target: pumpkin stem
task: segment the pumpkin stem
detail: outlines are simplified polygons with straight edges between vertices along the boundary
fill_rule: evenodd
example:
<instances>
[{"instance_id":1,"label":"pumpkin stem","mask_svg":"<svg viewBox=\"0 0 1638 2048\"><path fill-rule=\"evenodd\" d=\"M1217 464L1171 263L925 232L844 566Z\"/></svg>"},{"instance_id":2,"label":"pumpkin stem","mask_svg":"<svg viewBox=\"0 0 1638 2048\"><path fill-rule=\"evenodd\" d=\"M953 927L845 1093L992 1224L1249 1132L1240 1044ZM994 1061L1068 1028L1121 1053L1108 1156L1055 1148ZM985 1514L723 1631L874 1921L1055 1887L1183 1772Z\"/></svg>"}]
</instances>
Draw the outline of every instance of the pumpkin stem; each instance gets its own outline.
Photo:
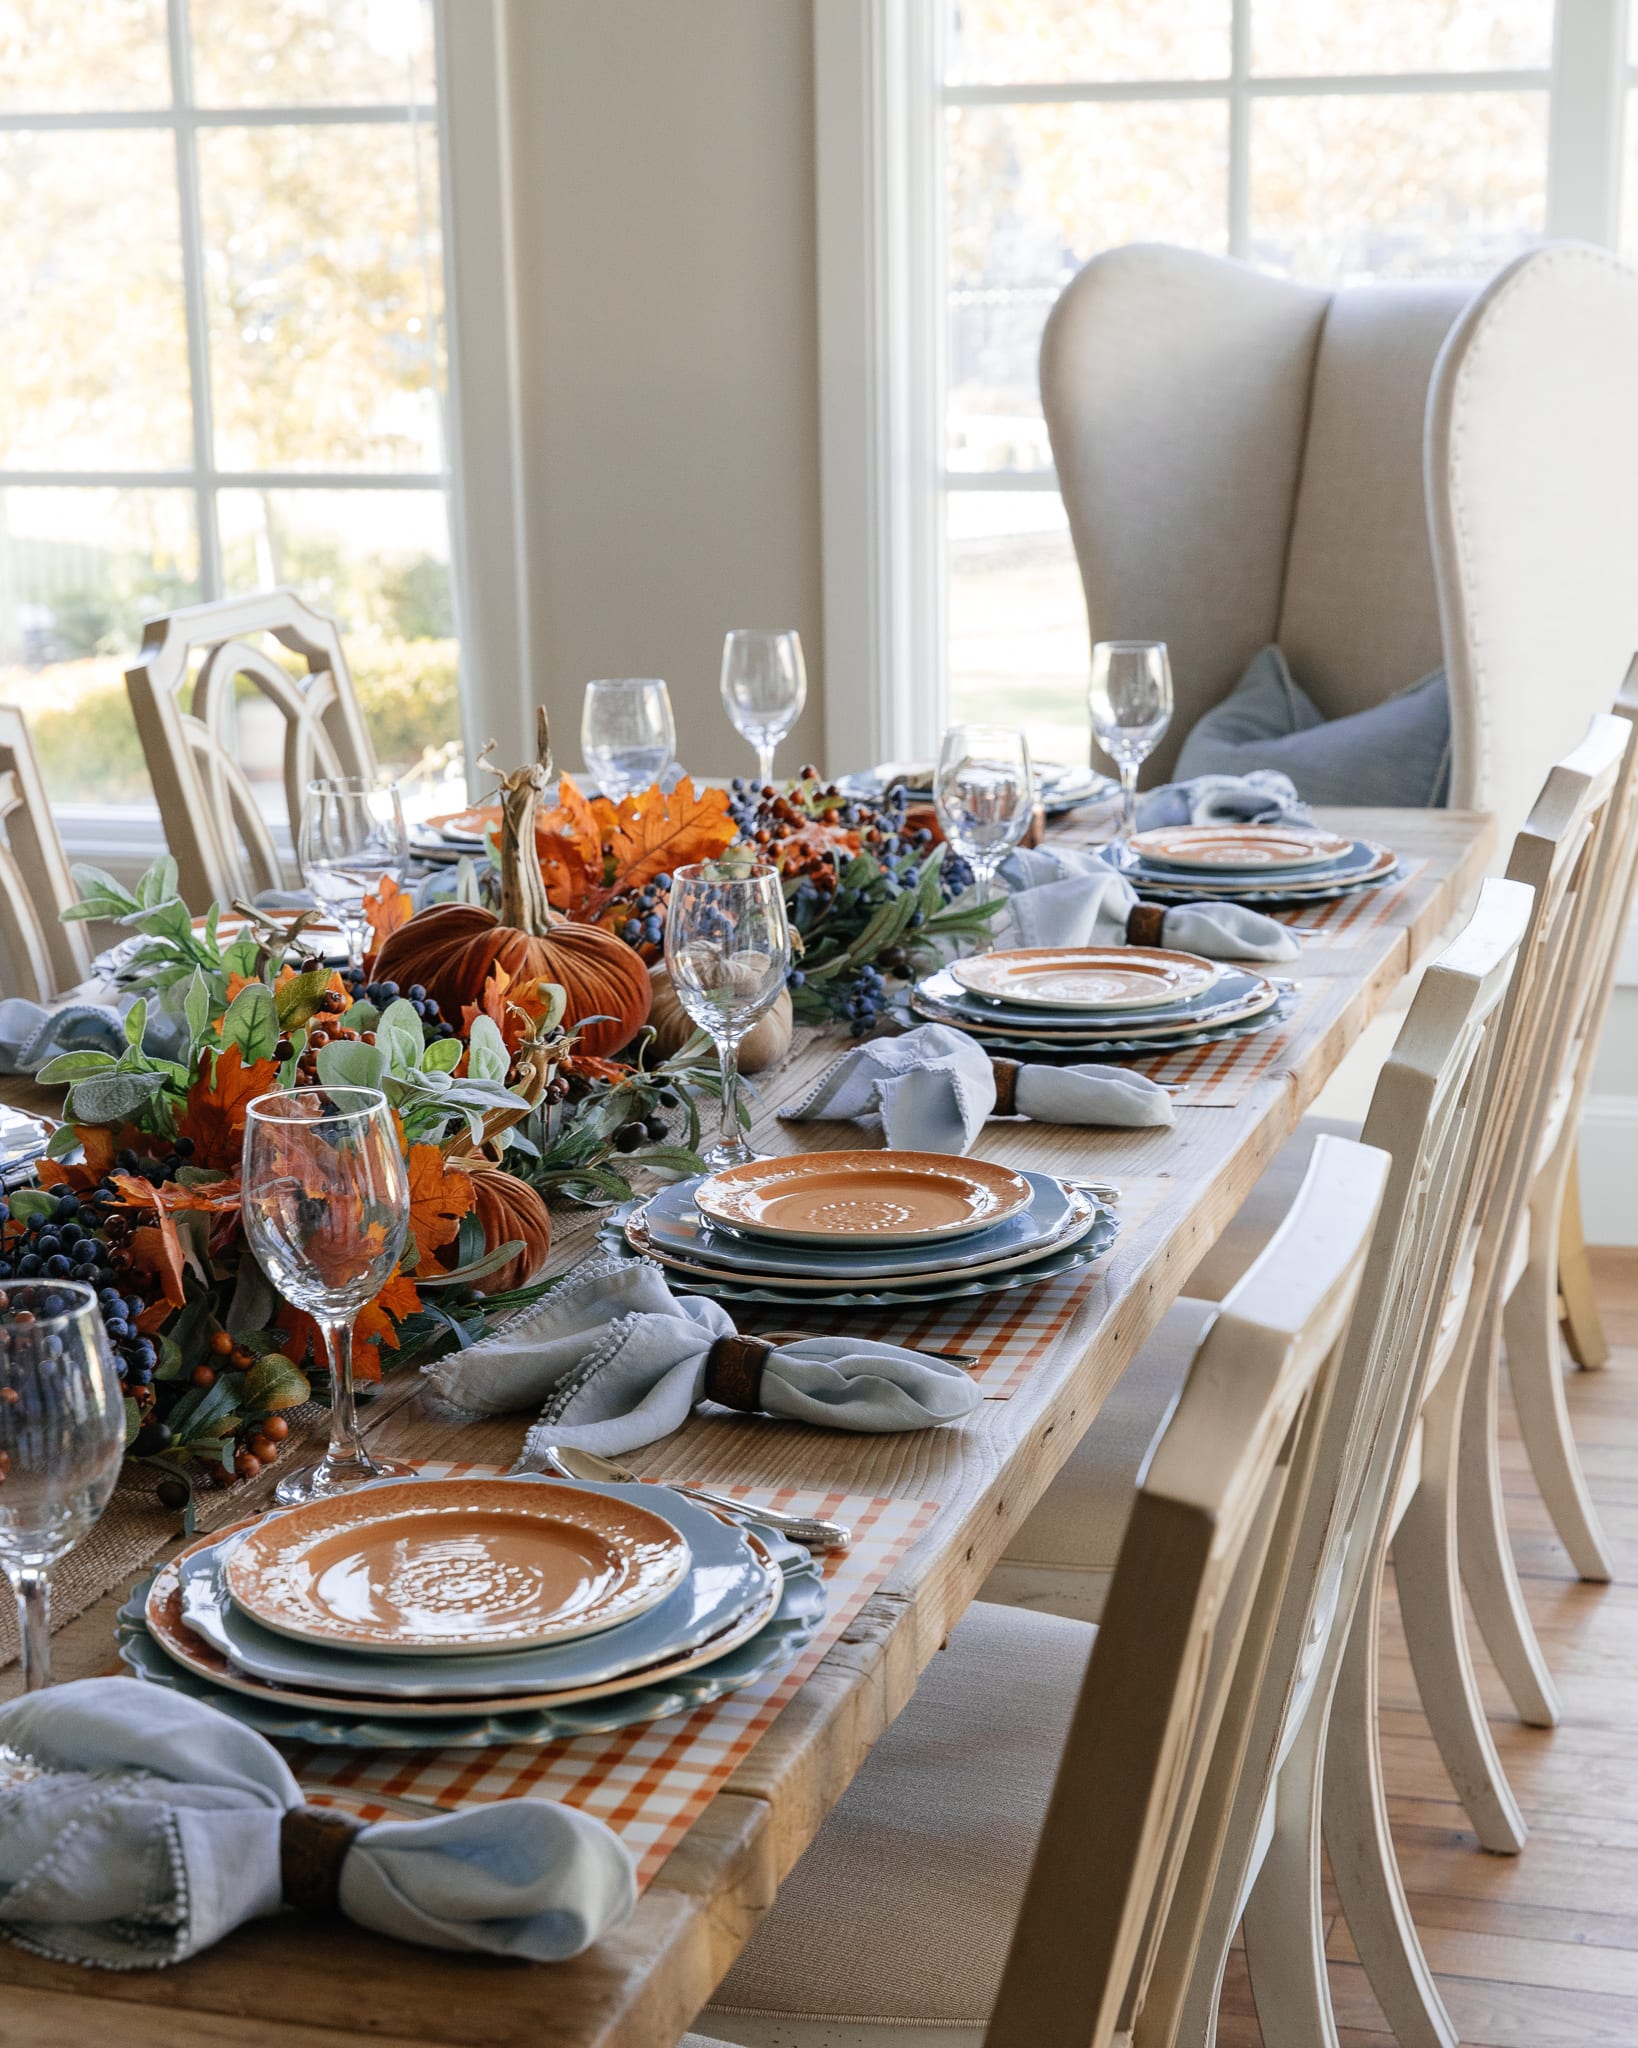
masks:
<instances>
[{"instance_id":1,"label":"pumpkin stem","mask_svg":"<svg viewBox=\"0 0 1638 2048\"><path fill-rule=\"evenodd\" d=\"M535 816L550 784L551 762L547 716L543 707L537 711L537 761L509 772L489 767L498 780L502 814L499 842L501 873L500 923L535 937L545 937L558 921L549 902L535 839Z\"/></svg>"}]
</instances>

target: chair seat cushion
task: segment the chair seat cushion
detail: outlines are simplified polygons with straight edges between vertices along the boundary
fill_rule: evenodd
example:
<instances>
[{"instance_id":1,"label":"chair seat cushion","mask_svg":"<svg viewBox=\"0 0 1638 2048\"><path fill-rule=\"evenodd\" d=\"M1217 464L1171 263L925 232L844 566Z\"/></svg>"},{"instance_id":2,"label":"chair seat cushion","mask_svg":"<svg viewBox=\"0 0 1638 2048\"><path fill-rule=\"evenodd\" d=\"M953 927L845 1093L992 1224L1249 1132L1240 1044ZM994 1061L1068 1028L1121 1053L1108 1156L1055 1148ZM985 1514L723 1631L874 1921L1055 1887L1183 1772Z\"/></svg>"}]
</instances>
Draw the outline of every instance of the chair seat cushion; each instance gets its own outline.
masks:
<instances>
[{"instance_id":1,"label":"chair seat cushion","mask_svg":"<svg viewBox=\"0 0 1638 2048\"><path fill-rule=\"evenodd\" d=\"M1442 806L1449 800L1451 732L1448 686L1442 669L1375 705L1346 717L1327 720L1292 676L1279 647L1270 644L1255 656L1235 690L1196 722L1183 741L1174 773L1178 780L1205 774L1242 775L1256 767L1283 770L1310 804L1417 807Z\"/></svg>"},{"instance_id":2,"label":"chair seat cushion","mask_svg":"<svg viewBox=\"0 0 1638 2048\"><path fill-rule=\"evenodd\" d=\"M1096 1631L1058 1617L975 1603L928 1667L910 1704L876 1745L795 1869L698 2024L703 2032L736 2039L735 2014L894 2023L983 2023L993 2005L1037 1837Z\"/></svg>"},{"instance_id":3,"label":"chair seat cushion","mask_svg":"<svg viewBox=\"0 0 1638 2048\"><path fill-rule=\"evenodd\" d=\"M1317 1136L1326 1133L1356 1140L1361 1136L1361 1123L1349 1119L1309 1116L1302 1119L1295 1132L1265 1170L1223 1232L1204 1255L1188 1280L1192 1298L1220 1302L1257 1258L1288 1211L1307 1170Z\"/></svg>"}]
</instances>

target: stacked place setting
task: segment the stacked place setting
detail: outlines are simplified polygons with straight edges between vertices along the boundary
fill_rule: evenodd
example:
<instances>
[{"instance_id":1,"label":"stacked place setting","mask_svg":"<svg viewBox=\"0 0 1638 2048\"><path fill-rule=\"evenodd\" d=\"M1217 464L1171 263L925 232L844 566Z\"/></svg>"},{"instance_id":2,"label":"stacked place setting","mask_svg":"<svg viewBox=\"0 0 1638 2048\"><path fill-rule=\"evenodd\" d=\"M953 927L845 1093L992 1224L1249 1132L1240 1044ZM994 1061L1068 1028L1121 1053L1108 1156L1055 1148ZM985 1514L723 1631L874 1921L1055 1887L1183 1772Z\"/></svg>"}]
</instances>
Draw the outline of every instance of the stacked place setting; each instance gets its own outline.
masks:
<instances>
[{"instance_id":1,"label":"stacked place setting","mask_svg":"<svg viewBox=\"0 0 1638 2048\"><path fill-rule=\"evenodd\" d=\"M120 1654L135 1676L200 1698L271 1737L324 1745L381 1748L537 1743L649 1722L707 1703L784 1667L811 1637L824 1609L824 1592L809 1553L750 1517L728 1518L665 1486L528 1476L395 1479L316 1499L194 1543L133 1593L119 1617Z\"/></svg>"},{"instance_id":2,"label":"stacked place setting","mask_svg":"<svg viewBox=\"0 0 1638 2048\"><path fill-rule=\"evenodd\" d=\"M1262 1030L1288 1013L1289 987L1248 968L1167 949L1126 946L1007 949L957 961L914 984L909 1007L921 1019L958 1026L997 1054L1131 1056L1170 1051Z\"/></svg>"},{"instance_id":3,"label":"stacked place setting","mask_svg":"<svg viewBox=\"0 0 1638 2048\"><path fill-rule=\"evenodd\" d=\"M1396 854L1380 844L1312 827L1275 825L1225 824L1166 827L1135 834L1110 849L1116 865L1144 898L1170 903L1223 899L1257 905L1329 900L1390 882L1400 871Z\"/></svg>"},{"instance_id":4,"label":"stacked place setting","mask_svg":"<svg viewBox=\"0 0 1638 2048\"><path fill-rule=\"evenodd\" d=\"M1015 1171L990 1162L935 1153L849 1150L804 1153L747 1162L705 1178L676 1182L609 1225L629 1249L660 1264L672 1288L733 1301L867 1309L974 1296L1028 1286L1090 1264L1114 1242L1113 1214L1086 1193L1044 1173Z\"/></svg>"}]
</instances>

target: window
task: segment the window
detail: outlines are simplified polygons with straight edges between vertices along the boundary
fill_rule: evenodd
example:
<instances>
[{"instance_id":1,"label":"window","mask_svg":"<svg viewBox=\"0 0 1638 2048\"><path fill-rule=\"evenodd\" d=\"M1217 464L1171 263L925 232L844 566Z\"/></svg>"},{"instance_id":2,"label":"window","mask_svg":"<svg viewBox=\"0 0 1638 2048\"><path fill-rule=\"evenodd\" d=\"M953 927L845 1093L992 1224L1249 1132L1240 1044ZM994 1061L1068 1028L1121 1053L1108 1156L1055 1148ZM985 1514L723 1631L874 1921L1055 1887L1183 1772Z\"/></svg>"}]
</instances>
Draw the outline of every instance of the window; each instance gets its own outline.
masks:
<instances>
[{"instance_id":1,"label":"window","mask_svg":"<svg viewBox=\"0 0 1638 2048\"><path fill-rule=\"evenodd\" d=\"M1579 17L1577 50L1556 49L1554 0L1172 0L1098 0L944 0L939 48L929 53L942 107L944 374L942 411L943 675L949 716L979 715L1005 696L1043 759L1086 759L1086 624L1079 580L1040 413L1036 362L1042 323L1061 288L1098 249L1149 238L1242 257L1272 272L1326 285L1389 277L1486 276L1549 231L1610 239L1603 223L1551 214L1549 160L1573 155L1578 189L1588 189L1586 155L1609 132L1612 190L1621 119L1595 130L1576 94L1598 97L1600 60L1588 17L1620 33L1615 0L1559 0ZM1625 248L1638 255L1638 122L1628 123ZM1638 9L1625 82L1638 93Z\"/></svg>"},{"instance_id":2,"label":"window","mask_svg":"<svg viewBox=\"0 0 1638 2048\"><path fill-rule=\"evenodd\" d=\"M432 0L0 0L0 697L27 712L53 798L69 805L151 801L121 673L148 617L199 600L287 582L339 620L381 760L403 774L459 731L444 422L443 265ZM277 791L275 739L248 701L238 743L253 780Z\"/></svg>"}]
</instances>

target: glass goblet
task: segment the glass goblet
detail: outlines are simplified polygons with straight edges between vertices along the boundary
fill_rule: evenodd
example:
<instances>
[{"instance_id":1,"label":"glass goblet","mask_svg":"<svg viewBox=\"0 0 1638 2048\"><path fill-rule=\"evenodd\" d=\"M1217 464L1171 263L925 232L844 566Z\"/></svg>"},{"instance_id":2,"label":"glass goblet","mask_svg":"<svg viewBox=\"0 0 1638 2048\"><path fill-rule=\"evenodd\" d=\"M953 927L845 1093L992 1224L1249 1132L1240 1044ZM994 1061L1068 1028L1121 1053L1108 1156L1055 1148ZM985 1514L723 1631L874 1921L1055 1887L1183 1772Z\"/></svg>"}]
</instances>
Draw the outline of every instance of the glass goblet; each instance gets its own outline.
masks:
<instances>
[{"instance_id":1,"label":"glass goblet","mask_svg":"<svg viewBox=\"0 0 1638 2048\"><path fill-rule=\"evenodd\" d=\"M312 1315L323 1331L332 1380L332 1415L328 1447L317 1464L282 1478L274 1495L282 1505L331 1496L375 1479L407 1475L413 1468L373 1457L362 1440L357 1418L353 1376L353 1326L359 1311L379 1293L397 1264L406 1239L409 1213L408 1179L394 1117L385 1096L373 1088L336 1086L279 1091L254 1099L247 1111L242 1163L244 1229L256 1260L280 1296Z\"/></svg>"},{"instance_id":2,"label":"glass goblet","mask_svg":"<svg viewBox=\"0 0 1638 2048\"><path fill-rule=\"evenodd\" d=\"M1008 852L1022 841L1029 828L1034 812L1034 781L1027 740L1017 729L979 725L956 725L945 730L934 778L934 804L941 828L952 850L975 870L979 902L988 902L993 875Z\"/></svg>"},{"instance_id":3,"label":"glass goblet","mask_svg":"<svg viewBox=\"0 0 1638 2048\"><path fill-rule=\"evenodd\" d=\"M123 1457L126 1419L117 1366L93 1288L71 1281L8 1281L0 1290L0 1563L16 1594L25 1691L50 1683L50 1572L76 1541L90 1530L112 1495Z\"/></svg>"},{"instance_id":4,"label":"glass goblet","mask_svg":"<svg viewBox=\"0 0 1638 2048\"><path fill-rule=\"evenodd\" d=\"M408 863L409 851L398 783L358 777L312 779L305 788L298 837L298 859L304 881L320 907L334 916L346 935L350 967L361 968L368 928L363 904L385 877L401 885Z\"/></svg>"},{"instance_id":5,"label":"glass goblet","mask_svg":"<svg viewBox=\"0 0 1638 2048\"><path fill-rule=\"evenodd\" d=\"M1136 784L1139 768L1166 732L1172 715L1173 695L1167 645L1158 641L1107 641L1093 645L1089 702L1091 723L1099 744L1116 764L1123 790L1122 817L1118 838L1129 840L1135 827Z\"/></svg>"},{"instance_id":6,"label":"glass goblet","mask_svg":"<svg viewBox=\"0 0 1638 2048\"><path fill-rule=\"evenodd\" d=\"M735 629L726 634L721 669L721 695L733 726L757 751L761 784L771 781L776 747L794 727L806 701L805 665L799 635L795 630Z\"/></svg>"},{"instance_id":7,"label":"glass goblet","mask_svg":"<svg viewBox=\"0 0 1638 2048\"><path fill-rule=\"evenodd\" d=\"M677 868L668 898L665 943L666 964L678 999L688 1016L715 1041L721 1069L722 1138L702 1155L714 1170L756 1157L742 1135L738 1105L738 1046L751 1027L775 1003L788 978L791 950L781 877L773 866L707 862Z\"/></svg>"},{"instance_id":8,"label":"glass goblet","mask_svg":"<svg viewBox=\"0 0 1638 2048\"><path fill-rule=\"evenodd\" d=\"M603 679L588 682L584 692L581 737L583 761L605 797L617 804L627 795L656 783L674 756L676 741L675 722L667 685L661 678Z\"/></svg>"}]
</instances>

